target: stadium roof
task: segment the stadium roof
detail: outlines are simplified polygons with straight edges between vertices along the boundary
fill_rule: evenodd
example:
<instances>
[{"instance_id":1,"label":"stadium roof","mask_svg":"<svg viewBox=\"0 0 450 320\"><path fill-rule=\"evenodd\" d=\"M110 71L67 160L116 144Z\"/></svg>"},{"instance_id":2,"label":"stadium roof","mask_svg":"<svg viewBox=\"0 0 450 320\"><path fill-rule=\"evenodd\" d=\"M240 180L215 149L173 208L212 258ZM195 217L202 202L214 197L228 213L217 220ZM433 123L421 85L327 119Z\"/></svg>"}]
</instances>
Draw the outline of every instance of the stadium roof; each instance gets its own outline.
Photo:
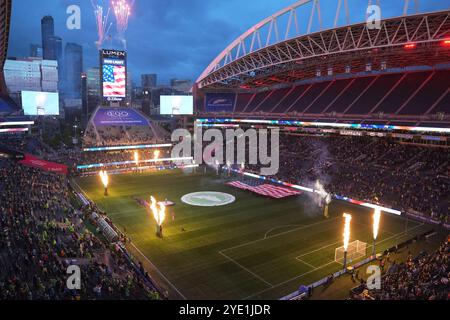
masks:
<instances>
[{"instance_id":1,"label":"stadium roof","mask_svg":"<svg viewBox=\"0 0 450 320\"><path fill-rule=\"evenodd\" d=\"M449 62L450 54L450 12L447 5L436 12L420 12L418 5L412 6L409 0L397 0L398 10L392 10L393 1L377 1L383 12L391 12L390 16L384 15L378 27L372 29L368 19L367 6L362 4L358 12L352 11L350 16L347 0L335 0L321 8L321 0L302 0L280 11L258 23L234 41L214 59L197 80L197 87L205 89L252 89L290 83L315 77L319 69L325 75L331 68L333 74L348 73L357 73L363 71L368 63L373 64L375 70L384 63L384 68L400 68L412 66L434 65ZM369 6L376 2L368 0Z\"/></svg>"}]
</instances>

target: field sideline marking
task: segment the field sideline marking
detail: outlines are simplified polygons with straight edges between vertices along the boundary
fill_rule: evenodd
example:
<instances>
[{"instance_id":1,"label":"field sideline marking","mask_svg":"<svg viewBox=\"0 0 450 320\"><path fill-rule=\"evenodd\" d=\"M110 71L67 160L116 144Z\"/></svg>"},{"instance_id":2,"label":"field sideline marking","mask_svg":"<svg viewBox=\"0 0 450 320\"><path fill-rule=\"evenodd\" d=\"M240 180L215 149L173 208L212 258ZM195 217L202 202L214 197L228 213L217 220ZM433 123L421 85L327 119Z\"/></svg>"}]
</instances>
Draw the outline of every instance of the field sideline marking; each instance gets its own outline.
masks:
<instances>
[{"instance_id":1,"label":"field sideline marking","mask_svg":"<svg viewBox=\"0 0 450 320\"><path fill-rule=\"evenodd\" d=\"M187 298L179 291L177 287L173 285L173 283L169 281L169 280L154 264L148 259L146 255L143 254L139 248L138 249L134 243L131 243L132 246L145 258L148 262L157 272L165 281L167 281L172 288L185 300L187 300Z\"/></svg>"},{"instance_id":2,"label":"field sideline marking","mask_svg":"<svg viewBox=\"0 0 450 320\"><path fill-rule=\"evenodd\" d=\"M224 252L219 251L219 255L220 254L224 257L230 261L234 263L244 270L251 274L255 277L259 279L259 280L263 282L271 288L275 287L270 283L265 280L260 276L253 272L247 268L243 266L239 263L230 257L223 253Z\"/></svg>"},{"instance_id":3,"label":"field sideline marking","mask_svg":"<svg viewBox=\"0 0 450 320\"><path fill-rule=\"evenodd\" d=\"M255 296L259 295L268 291L272 289L283 285L297 279L323 268L334 263L341 265L343 265L335 261L333 261L328 263L309 271L304 273L300 275L287 280L275 285L274 284L272 288L269 288L248 296L242 299L243 300L247 300ZM394 234L394 235L379 242L377 243L381 243L393 238L396 237L398 238L405 234L405 231L402 231L402 232ZM414 230L425 225L425 223L423 223L409 229L407 230L409 231ZM371 247L372 245L368 246Z\"/></svg>"},{"instance_id":4,"label":"field sideline marking","mask_svg":"<svg viewBox=\"0 0 450 320\"><path fill-rule=\"evenodd\" d=\"M314 226L322 224L333 221L340 218L341 217L336 217L336 218L315 223L307 225L304 225L300 227L280 233L270 236L266 238L263 238L251 241L232 247L227 248L220 251L221 252L223 252L242 247L255 243L262 241L267 240L296 231L305 229Z\"/></svg>"},{"instance_id":5,"label":"field sideline marking","mask_svg":"<svg viewBox=\"0 0 450 320\"><path fill-rule=\"evenodd\" d=\"M146 255L144 255L140 249L136 247L136 246L133 242L129 243L136 249L139 254L143 256L145 260L149 261L148 262L156 271L179 295L185 300L187 300L187 298L179 291L177 287L174 286L172 282L170 282L166 276L150 261ZM73 181L78 187L85 196L91 201L92 201L81 187L78 184L74 179ZM95 204L96 202L93 201Z\"/></svg>"}]
</instances>

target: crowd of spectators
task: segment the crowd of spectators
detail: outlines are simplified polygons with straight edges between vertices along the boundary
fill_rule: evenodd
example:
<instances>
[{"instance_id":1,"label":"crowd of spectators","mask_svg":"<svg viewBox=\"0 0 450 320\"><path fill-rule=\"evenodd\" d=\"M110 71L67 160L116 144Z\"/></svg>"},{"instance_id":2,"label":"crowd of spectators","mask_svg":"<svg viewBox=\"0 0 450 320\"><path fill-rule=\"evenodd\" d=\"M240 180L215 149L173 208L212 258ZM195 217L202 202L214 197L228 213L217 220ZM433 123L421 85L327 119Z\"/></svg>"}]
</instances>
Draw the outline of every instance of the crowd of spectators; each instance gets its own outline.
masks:
<instances>
[{"instance_id":1,"label":"crowd of spectators","mask_svg":"<svg viewBox=\"0 0 450 320\"><path fill-rule=\"evenodd\" d=\"M367 137L356 137L334 136L333 137L282 135L280 139L280 170L276 177L284 181L309 187L315 187L317 180L322 184L327 192L374 203L378 203L401 209L408 212L432 217L447 222L450 203L450 154L449 149L444 147L409 145L386 139ZM248 168L258 170L257 166L248 166Z\"/></svg>"},{"instance_id":2,"label":"crowd of spectators","mask_svg":"<svg viewBox=\"0 0 450 320\"><path fill-rule=\"evenodd\" d=\"M410 254L406 262L399 263L393 261L382 278L381 284L381 288L372 290L364 289L363 294L355 295L351 299L396 300L450 300L450 239L449 237L435 252L429 253L424 252L414 258Z\"/></svg>"},{"instance_id":3,"label":"crowd of spectators","mask_svg":"<svg viewBox=\"0 0 450 320\"><path fill-rule=\"evenodd\" d=\"M160 127L154 124L152 124L155 131L154 132L150 126L116 126L98 127L96 130L91 124L87 129L82 139L83 145L85 147L114 146L116 146L158 143L167 140L166 132Z\"/></svg>"},{"instance_id":4,"label":"crowd of spectators","mask_svg":"<svg viewBox=\"0 0 450 320\"><path fill-rule=\"evenodd\" d=\"M11 160L3 159L0 163L0 228L0 300L43 300L64 299L68 300L91 299L105 300L110 299L155 299L159 296L140 276L137 270L131 266L117 246L112 246L102 241L93 233L88 230L84 213L71 206L66 177L47 173L19 165ZM79 266L81 271L81 289L70 289L67 285L68 276L67 268L71 265Z\"/></svg>"}]
</instances>

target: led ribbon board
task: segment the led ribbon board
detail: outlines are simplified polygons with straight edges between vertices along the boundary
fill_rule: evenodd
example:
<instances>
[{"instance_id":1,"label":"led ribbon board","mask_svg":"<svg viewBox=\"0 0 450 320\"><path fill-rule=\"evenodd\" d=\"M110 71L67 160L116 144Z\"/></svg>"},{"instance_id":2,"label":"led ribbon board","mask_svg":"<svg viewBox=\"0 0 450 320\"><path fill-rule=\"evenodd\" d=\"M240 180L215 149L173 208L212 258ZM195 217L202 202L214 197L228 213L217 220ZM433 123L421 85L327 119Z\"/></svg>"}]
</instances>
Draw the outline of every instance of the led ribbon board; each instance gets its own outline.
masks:
<instances>
[{"instance_id":1,"label":"led ribbon board","mask_svg":"<svg viewBox=\"0 0 450 320\"><path fill-rule=\"evenodd\" d=\"M342 128L362 130L385 130L390 131L397 130L419 132L450 133L450 128L421 127L403 126L388 125L366 124L331 123L323 122L304 122L300 121L278 120L262 120L240 119L218 119L206 118L204 119L197 119L196 121L203 124L234 123L259 124L287 126L316 127L327 127Z\"/></svg>"},{"instance_id":2,"label":"led ribbon board","mask_svg":"<svg viewBox=\"0 0 450 320\"><path fill-rule=\"evenodd\" d=\"M172 144L149 144L147 145L138 145L122 146L104 147L100 147L84 148L83 151L86 152L110 151L133 150L142 149L161 148L168 147L172 147Z\"/></svg>"},{"instance_id":3,"label":"led ribbon board","mask_svg":"<svg viewBox=\"0 0 450 320\"><path fill-rule=\"evenodd\" d=\"M115 166L134 164L135 164L135 161L125 161L121 162L115 162L104 164L95 164L81 165L77 166L77 170L106 167ZM142 160L138 162L140 163L154 163L170 161L184 161L193 160L193 157L181 157L179 158L172 158L156 159Z\"/></svg>"}]
</instances>

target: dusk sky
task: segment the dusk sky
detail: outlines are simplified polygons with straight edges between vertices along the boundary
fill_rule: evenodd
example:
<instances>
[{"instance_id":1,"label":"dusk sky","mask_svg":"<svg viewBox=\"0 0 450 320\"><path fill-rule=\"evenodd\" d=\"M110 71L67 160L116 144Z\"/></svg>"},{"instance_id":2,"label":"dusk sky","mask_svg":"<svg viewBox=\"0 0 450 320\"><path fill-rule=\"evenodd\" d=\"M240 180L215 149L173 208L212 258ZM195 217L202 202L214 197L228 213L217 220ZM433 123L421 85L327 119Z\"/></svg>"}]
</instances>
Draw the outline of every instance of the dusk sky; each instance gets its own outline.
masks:
<instances>
[{"instance_id":1,"label":"dusk sky","mask_svg":"<svg viewBox=\"0 0 450 320\"><path fill-rule=\"evenodd\" d=\"M211 61L232 41L256 23L295 2L294 0L135 0L126 36L128 45L128 65L135 81L138 82L142 73L157 73L159 84L168 82L172 78L187 78L195 80ZM55 33L63 39L64 43L73 42L83 45L84 53L84 69L98 65L98 54L95 44L97 33L92 6L90 0L13 0L13 8L9 52L9 56L25 57L29 55L31 43L41 44L40 19L46 15L52 15L55 20ZM82 11L81 30L70 30L66 29L67 7L73 4L79 5ZM419 2L421 11L429 11L448 7L448 0L428 0ZM368 0L349 0L352 18L357 19L365 10ZM327 7L336 6L337 0L321 0L324 21L334 21L334 9L327 12ZM119 49L118 41L104 47ZM109 0L97 0L101 5L108 6ZM381 3L391 4L395 0L382 0ZM114 35L115 31L114 25L110 34ZM390 7L383 14L389 15ZM111 15L110 22L116 22ZM400 0L399 5L404 3Z\"/></svg>"}]
</instances>

